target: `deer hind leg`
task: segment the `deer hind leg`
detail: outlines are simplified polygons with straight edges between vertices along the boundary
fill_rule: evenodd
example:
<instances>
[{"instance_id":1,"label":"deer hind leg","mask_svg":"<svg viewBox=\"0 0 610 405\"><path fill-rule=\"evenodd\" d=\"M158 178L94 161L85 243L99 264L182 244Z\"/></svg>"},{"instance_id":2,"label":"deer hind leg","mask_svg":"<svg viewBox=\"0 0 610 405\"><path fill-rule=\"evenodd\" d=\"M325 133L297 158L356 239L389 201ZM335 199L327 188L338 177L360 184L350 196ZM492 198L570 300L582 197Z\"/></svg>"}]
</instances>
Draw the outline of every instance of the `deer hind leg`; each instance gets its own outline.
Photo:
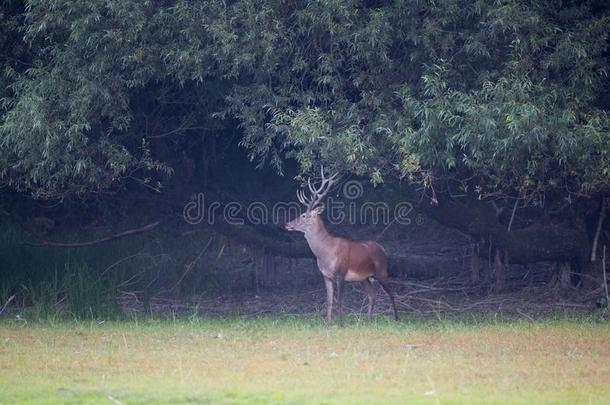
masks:
<instances>
[{"instance_id":1,"label":"deer hind leg","mask_svg":"<svg viewBox=\"0 0 610 405\"><path fill-rule=\"evenodd\" d=\"M389 286L388 280L387 278L383 278L379 279L379 277L377 280L383 289L388 295L390 299L393 310L394 317L398 322L399 318L398 313L396 308L394 295L390 287Z\"/></svg>"},{"instance_id":2,"label":"deer hind leg","mask_svg":"<svg viewBox=\"0 0 610 405\"><path fill-rule=\"evenodd\" d=\"M372 284L369 279L366 279L361 282L364 289L368 296L369 301L368 304L368 319L370 320L372 316L372 312L375 304L376 297L376 293L374 288Z\"/></svg>"},{"instance_id":3,"label":"deer hind leg","mask_svg":"<svg viewBox=\"0 0 610 405\"><path fill-rule=\"evenodd\" d=\"M325 277L324 279L326 288L327 298L327 310L325 322L327 326L331 325L332 312L333 300L334 291L333 290L333 283L332 279Z\"/></svg>"}]
</instances>

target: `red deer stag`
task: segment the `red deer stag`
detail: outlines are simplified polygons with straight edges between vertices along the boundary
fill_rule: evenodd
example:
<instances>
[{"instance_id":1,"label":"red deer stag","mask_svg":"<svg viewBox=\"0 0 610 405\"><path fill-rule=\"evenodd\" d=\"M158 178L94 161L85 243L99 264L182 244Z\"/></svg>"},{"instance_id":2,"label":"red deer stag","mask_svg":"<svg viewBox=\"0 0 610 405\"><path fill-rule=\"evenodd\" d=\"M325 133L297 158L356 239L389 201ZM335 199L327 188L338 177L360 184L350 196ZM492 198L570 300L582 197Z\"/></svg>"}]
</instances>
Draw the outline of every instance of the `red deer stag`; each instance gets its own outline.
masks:
<instances>
[{"instance_id":1,"label":"red deer stag","mask_svg":"<svg viewBox=\"0 0 610 405\"><path fill-rule=\"evenodd\" d=\"M326 179L323 168L321 168L321 184L317 188L312 185L311 178L307 182L311 196L307 197L304 190L297 191L297 196L300 202L306 207L306 211L298 217L285 225L286 230L303 232L310 248L316 257L318 267L324 278L327 295L327 305L326 324L331 325L332 310L334 291L334 283L336 283L339 318L339 323L343 324L342 286L344 281L353 282L361 282L369 298L368 307L368 318L371 318L376 297L376 293L370 279L376 279L389 297L393 308L394 318L398 321L398 315L395 304L394 296L388 284L387 259L384 248L374 241L354 241L332 235L328 233L320 216L324 209L321 201L337 180L338 172Z\"/></svg>"}]
</instances>

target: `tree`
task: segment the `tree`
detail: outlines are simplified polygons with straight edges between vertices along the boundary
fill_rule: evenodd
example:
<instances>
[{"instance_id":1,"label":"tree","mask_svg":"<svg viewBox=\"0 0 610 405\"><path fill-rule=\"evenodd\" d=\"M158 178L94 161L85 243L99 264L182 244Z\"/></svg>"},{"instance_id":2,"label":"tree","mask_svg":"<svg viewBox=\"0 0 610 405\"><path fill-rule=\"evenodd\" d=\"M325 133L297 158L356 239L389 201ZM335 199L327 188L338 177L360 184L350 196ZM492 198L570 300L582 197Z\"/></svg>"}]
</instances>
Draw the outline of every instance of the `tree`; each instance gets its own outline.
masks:
<instances>
[{"instance_id":1,"label":"tree","mask_svg":"<svg viewBox=\"0 0 610 405\"><path fill-rule=\"evenodd\" d=\"M602 3L549 2L443 2L397 1L388 6L355 2L314 2L267 23L285 34L277 45L275 69L267 70L267 80L236 89L230 107L246 126L244 143L251 148L253 158L265 160L281 154L298 159L304 171L320 162L370 177L374 183L406 178L423 183L435 204L437 192L444 197L439 208L425 207L431 215L507 252L515 263L547 260L584 261L590 250L592 213L601 209L608 191L610 168L610 123L608 113L608 7ZM529 207L522 219L514 222L516 208ZM494 202L495 208L478 201Z\"/></svg>"},{"instance_id":2,"label":"tree","mask_svg":"<svg viewBox=\"0 0 610 405\"><path fill-rule=\"evenodd\" d=\"M296 159L304 173L321 164L370 178L373 183L409 181L422 184L431 202L440 201L439 207L424 207L432 215L524 260L583 260L591 244L593 218L607 196L610 170L608 51L609 10L605 2L543 1L490 2L398 0L390 3L371 0L289 1L179 1L170 5L163 1L86 2L29 0L18 31L24 33L32 66L12 76L11 92L2 113L0 174L5 183L40 197L54 197L116 189L131 178L153 187L197 144L205 153L210 139L224 139L238 124L242 143L252 159L282 171L287 159ZM555 235L551 247L542 236L551 232ZM199 166L205 159L197 155L194 159Z\"/></svg>"}]
</instances>

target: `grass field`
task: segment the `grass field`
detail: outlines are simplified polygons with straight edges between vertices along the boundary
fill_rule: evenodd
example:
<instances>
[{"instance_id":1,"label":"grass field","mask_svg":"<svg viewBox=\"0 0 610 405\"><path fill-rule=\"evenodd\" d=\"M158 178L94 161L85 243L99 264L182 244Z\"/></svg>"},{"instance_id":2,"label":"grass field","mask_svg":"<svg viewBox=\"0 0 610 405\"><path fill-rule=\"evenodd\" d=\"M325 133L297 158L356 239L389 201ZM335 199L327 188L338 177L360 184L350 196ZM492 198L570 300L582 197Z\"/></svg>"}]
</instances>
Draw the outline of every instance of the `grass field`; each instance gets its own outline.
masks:
<instances>
[{"instance_id":1,"label":"grass field","mask_svg":"<svg viewBox=\"0 0 610 405\"><path fill-rule=\"evenodd\" d=\"M454 319L430 321L405 320L398 324L379 316L371 323L359 318L350 318L346 328L324 328L318 318L239 318L223 319L197 318L178 320L136 320L119 322L75 321L44 322L0 321L0 403L240 403L599 403L610 403L610 324L574 319L546 320L541 322Z\"/></svg>"}]
</instances>

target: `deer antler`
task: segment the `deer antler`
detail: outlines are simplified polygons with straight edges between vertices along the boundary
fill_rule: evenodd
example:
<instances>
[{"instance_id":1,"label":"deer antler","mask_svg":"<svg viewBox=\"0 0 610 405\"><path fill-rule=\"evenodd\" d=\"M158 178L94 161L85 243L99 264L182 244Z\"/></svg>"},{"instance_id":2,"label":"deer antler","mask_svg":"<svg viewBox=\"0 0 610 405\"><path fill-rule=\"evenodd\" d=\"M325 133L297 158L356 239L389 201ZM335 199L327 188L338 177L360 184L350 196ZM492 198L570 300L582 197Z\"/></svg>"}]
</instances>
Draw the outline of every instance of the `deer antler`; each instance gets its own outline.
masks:
<instances>
[{"instance_id":1,"label":"deer antler","mask_svg":"<svg viewBox=\"0 0 610 405\"><path fill-rule=\"evenodd\" d=\"M311 178L307 178L307 186L312 196L307 197L304 190L297 190L297 197L301 204L305 205L308 211L312 210L321 203L321 201L331 188L338 180L338 172L333 173L330 177L326 178L324 174L324 168L321 166L321 181L319 187L312 186Z\"/></svg>"}]
</instances>

